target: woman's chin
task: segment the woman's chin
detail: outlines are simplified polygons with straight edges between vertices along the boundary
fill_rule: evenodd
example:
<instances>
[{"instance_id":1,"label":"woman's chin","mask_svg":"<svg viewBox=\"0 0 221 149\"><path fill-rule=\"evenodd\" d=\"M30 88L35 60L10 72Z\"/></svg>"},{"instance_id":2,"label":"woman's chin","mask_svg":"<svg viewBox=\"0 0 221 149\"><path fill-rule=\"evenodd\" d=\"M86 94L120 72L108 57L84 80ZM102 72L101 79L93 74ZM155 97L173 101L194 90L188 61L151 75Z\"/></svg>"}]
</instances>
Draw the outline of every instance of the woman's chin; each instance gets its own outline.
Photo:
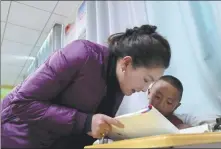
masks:
<instances>
[{"instance_id":1,"label":"woman's chin","mask_svg":"<svg viewBox=\"0 0 221 149\"><path fill-rule=\"evenodd\" d=\"M128 91L123 93L126 95L124 96L130 96L134 93Z\"/></svg>"}]
</instances>

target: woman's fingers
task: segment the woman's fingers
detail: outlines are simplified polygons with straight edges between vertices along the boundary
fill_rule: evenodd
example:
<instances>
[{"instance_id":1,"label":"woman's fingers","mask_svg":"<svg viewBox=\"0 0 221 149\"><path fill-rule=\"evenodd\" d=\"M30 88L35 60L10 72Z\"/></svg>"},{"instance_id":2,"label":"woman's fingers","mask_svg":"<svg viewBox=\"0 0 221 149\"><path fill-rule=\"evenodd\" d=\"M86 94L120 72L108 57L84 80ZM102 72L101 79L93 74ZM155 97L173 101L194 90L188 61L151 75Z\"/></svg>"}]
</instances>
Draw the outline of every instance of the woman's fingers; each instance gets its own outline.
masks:
<instances>
[{"instance_id":1,"label":"woman's fingers","mask_svg":"<svg viewBox=\"0 0 221 149\"><path fill-rule=\"evenodd\" d=\"M103 125L100 127L100 132L105 135L107 135L111 130L111 125L110 125L104 121Z\"/></svg>"},{"instance_id":2,"label":"woman's fingers","mask_svg":"<svg viewBox=\"0 0 221 149\"><path fill-rule=\"evenodd\" d=\"M92 119L91 132L92 130L91 136L95 138L101 138L109 133L112 129L111 125L113 125L120 128L122 128L125 126L122 123L115 119L105 115L101 114L96 114L94 115L93 115Z\"/></svg>"},{"instance_id":3,"label":"woman's fingers","mask_svg":"<svg viewBox=\"0 0 221 149\"><path fill-rule=\"evenodd\" d=\"M113 125L120 128L124 128L124 125L119 121L111 117L104 115L104 121L108 123L109 125Z\"/></svg>"}]
</instances>

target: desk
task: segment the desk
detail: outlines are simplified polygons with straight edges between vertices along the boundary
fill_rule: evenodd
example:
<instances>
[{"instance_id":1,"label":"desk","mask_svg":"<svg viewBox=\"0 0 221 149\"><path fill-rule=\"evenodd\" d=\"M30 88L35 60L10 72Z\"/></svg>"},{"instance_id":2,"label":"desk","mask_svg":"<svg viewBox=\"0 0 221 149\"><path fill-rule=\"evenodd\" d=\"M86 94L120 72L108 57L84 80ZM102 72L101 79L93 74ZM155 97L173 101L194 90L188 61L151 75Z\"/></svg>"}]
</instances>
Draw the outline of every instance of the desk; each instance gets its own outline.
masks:
<instances>
[{"instance_id":1,"label":"desk","mask_svg":"<svg viewBox=\"0 0 221 149\"><path fill-rule=\"evenodd\" d=\"M89 146L84 147L86 148L151 148L170 147L179 147L193 145L207 144L211 144L212 143L217 145L219 142L221 147L221 134L220 132L218 133L213 133L193 134L177 134L163 135L148 137L139 138L126 140L121 141L117 141L109 144L101 144Z\"/></svg>"}]
</instances>

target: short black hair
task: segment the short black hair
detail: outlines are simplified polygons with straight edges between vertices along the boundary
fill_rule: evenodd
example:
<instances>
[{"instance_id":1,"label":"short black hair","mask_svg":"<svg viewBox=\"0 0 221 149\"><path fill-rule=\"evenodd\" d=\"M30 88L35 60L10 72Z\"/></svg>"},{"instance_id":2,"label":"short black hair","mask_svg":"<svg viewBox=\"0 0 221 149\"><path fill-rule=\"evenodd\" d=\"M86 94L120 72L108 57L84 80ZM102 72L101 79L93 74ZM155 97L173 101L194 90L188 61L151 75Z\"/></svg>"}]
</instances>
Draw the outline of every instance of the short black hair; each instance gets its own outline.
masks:
<instances>
[{"instance_id":1,"label":"short black hair","mask_svg":"<svg viewBox=\"0 0 221 149\"><path fill-rule=\"evenodd\" d=\"M118 58L122 58L126 56L131 56L132 58L132 63L134 67L138 67L142 66L147 67L159 67L168 68L170 63L171 55L171 51L169 43L165 38L158 33L156 31L157 27L156 26L148 25L143 25L140 27L135 27L132 29L126 29L126 31L122 33L119 33L111 35L108 39L108 43L110 51Z\"/></svg>"},{"instance_id":2,"label":"short black hair","mask_svg":"<svg viewBox=\"0 0 221 149\"><path fill-rule=\"evenodd\" d=\"M159 80L161 80L165 81L170 84L177 89L180 93L181 98L179 99L181 100L183 92L183 86L180 80L177 78L171 75L166 75L162 76Z\"/></svg>"}]
</instances>

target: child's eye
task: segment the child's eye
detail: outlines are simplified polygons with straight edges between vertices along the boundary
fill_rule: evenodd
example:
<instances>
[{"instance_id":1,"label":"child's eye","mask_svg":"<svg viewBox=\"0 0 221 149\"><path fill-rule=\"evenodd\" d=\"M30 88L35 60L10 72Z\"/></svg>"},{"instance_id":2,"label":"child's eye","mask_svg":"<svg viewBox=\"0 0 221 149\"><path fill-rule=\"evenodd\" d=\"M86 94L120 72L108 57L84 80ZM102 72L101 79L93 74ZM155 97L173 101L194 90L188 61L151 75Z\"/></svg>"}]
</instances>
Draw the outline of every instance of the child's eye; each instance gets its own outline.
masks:
<instances>
[{"instance_id":1,"label":"child's eye","mask_svg":"<svg viewBox=\"0 0 221 149\"><path fill-rule=\"evenodd\" d=\"M171 102L167 102L167 104L172 105L172 103Z\"/></svg>"}]
</instances>

